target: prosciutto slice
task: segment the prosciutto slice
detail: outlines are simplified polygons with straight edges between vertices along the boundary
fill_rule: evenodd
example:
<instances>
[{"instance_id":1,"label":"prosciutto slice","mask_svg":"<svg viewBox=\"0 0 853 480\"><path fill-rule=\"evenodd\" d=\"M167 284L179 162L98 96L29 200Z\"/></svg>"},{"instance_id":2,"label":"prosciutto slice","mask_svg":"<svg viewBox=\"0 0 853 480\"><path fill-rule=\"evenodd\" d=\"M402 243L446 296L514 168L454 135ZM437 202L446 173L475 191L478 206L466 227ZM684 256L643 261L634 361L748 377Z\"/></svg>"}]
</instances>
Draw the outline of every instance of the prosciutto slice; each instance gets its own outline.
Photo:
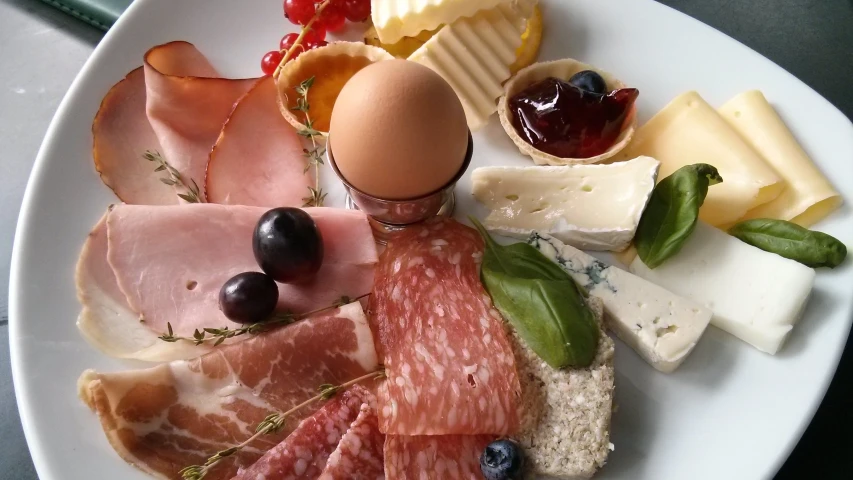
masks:
<instances>
[{"instance_id":1,"label":"prosciutto slice","mask_svg":"<svg viewBox=\"0 0 853 480\"><path fill-rule=\"evenodd\" d=\"M356 385L335 397L313 415L302 421L286 440L275 446L249 468L240 471L234 480L255 480L261 478L265 480L316 480L324 470L331 454L335 451L344 436L361 411L361 407L372 401L373 395L363 387Z\"/></svg>"},{"instance_id":2,"label":"prosciutto slice","mask_svg":"<svg viewBox=\"0 0 853 480\"><path fill-rule=\"evenodd\" d=\"M480 455L488 444L497 437L486 435L467 436L463 435L439 436L407 436L387 435L385 446L385 474L388 479L401 480L418 480L432 478L447 480L484 480L479 464Z\"/></svg>"},{"instance_id":3,"label":"prosciutto slice","mask_svg":"<svg viewBox=\"0 0 853 480\"><path fill-rule=\"evenodd\" d=\"M226 280L237 273L259 270L251 249L252 231L265 208L206 204L189 204L178 206L156 206L124 205L114 206L87 241L78 264L78 292L83 308L78 325L88 339L107 353L119 357L156 361L189 358L204 353L207 347L165 342L158 339L170 323L176 336L192 336L194 329L208 327L239 327L225 318L218 306L218 292ZM310 207L307 212L314 218L323 236L325 254L321 269L314 278L304 283L281 285L279 310L301 313L332 305L344 296L354 298L370 292L377 255L371 230L363 212Z\"/></svg>"},{"instance_id":4,"label":"prosciutto slice","mask_svg":"<svg viewBox=\"0 0 853 480\"><path fill-rule=\"evenodd\" d=\"M407 230L390 242L377 267L375 287L370 299L371 323L380 355L387 371L387 378L378 389L380 431L390 435L510 434L518 430L520 387L513 354L504 329L504 323L480 281L479 267L484 245L476 231L453 220L437 220Z\"/></svg>"},{"instance_id":5,"label":"prosciutto slice","mask_svg":"<svg viewBox=\"0 0 853 480\"><path fill-rule=\"evenodd\" d=\"M238 102L223 128L219 137L210 154L205 183L208 201L215 203L274 207L303 205L309 185L313 185L313 170L304 170L307 164L301 140L294 129L282 116L278 107L276 86L273 78L268 76L258 81Z\"/></svg>"},{"instance_id":6,"label":"prosciutto slice","mask_svg":"<svg viewBox=\"0 0 853 480\"><path fill-rule=\"evenodd\" d=\"M385 436L379 431L378 420L374 407L368 404L363 404L360 413L335 450L329 458L325 469L318 480L384 480L384 448Z\"/></svg>"},{"instance_id":7,"label":"prosciutto slice","mask_svg":"<svg viewBox=\"0 0 853 480\"><path fill-rule=\"evenodd\" d=\"M316 395L321 384L337 385L375 370L378 365L370 330L360 304L355 302L330 313L316 315L306 320L256 336L239 343L217 347L215 351L196 359L163 364L149 369L110 373L84 372L78 383L80 396L99 417L108 440L123 460L158 478L178 478L177 472L185 466L201 464L213 453L240 443L252 435L257 425L270 413L286 411ZM302 419L311 415L318 406L313 405L296 412L279 434L264 436L211 471L206 480L232 479L240 468L247 468L290 434Z\"/></svg>"}]
</instances>

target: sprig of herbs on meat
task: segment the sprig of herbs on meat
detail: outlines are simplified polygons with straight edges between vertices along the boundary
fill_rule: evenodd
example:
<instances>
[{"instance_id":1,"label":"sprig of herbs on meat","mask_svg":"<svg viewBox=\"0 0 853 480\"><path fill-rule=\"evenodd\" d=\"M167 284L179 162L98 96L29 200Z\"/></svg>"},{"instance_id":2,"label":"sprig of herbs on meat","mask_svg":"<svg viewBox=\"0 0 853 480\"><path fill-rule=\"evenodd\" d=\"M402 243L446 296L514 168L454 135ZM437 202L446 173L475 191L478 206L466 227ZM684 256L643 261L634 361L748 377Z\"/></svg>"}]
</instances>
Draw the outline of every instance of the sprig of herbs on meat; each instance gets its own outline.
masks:
<instances>
[{"instance_id":1,"label":"sprig of herbs on meat","mask_svg":"<svg viewBox=\"0 0 853 480\"><path fill-rule=\"evenodd\" d=\"M320 186L320 166L324 164L323 157L326 152L325 146L322 142L323 134L313 127L313 121L310 117L309 113L310 105L308 101L308 93L316 78L312 76L299 84L295 89L298 95L297 104L292 110L301 112L305 115L304 127L297 130L299 135L310 140L313 147L303 149L303 154L309 160L303 173L306 173L313 167L315 171L315 187L308 186L309 196L303 198L304 206L309 207L318 207L323 205L325 198L327 194L323 192Z\"/></svg>"},{"instance_id":2,"label":"sprig of herbs on meat","mask_svg":"<svg viewBox=\"0 0 853 480\"><path fill-rule=\"evenodd\" d=\"M379 380L385 378L386 374L384 366L379 366L376 370L359 377L338 385L324 384L318 388L318 394L285 412L269 414L262 422L257 425L254 435L237 445L220 451L209 457L203 465L194 465L183 468L179 473L184 480L201 480L217 465L225 459L234 455L263 435L279 433L284 427L288 418L301 409L319 401L328 400L344 389L361 382L372 380Z\"/></svg>"},{"instance_id":3,"label":"sprig of herbs on meat","mask_svg":"<svg viewBox=\"0 0 853 480\"><path fill-rule=\"evenodd\" d=\"M148 150L142 156L142 158L157 165L154 172L166 172L166 176L160 178L161 183L171 186L177 186L184 189L185 193L177 193L178 197L190 203L204 203L205 201L201 196L199 187L194 179L189 179L189 183L185 180L179 171L168 163L159 152Z\"/></svg>"},{"instance_id":4,"label":"sprig of herbs on meat","mask_svg":"<svg viewBox=\"0 0 853 480\"><path fill-rule=\"evenodd\" d=\"M365 298L371 294L365 294L355 298L343 296L331 305L301 314L283 313L277 314L267 320L250 324L234 329L228 327L216 328L204 328L195 330L192 337L183 337L174 334L171 323L167 321L167 332L157 338L163 341L173 343L181 341L187 341L199 346L212 341L214 347L218 346L228 339L246 334L255 335L277 327L287 325L306 318L312 315L337 308Z\"/></svg>"}]
</instances>

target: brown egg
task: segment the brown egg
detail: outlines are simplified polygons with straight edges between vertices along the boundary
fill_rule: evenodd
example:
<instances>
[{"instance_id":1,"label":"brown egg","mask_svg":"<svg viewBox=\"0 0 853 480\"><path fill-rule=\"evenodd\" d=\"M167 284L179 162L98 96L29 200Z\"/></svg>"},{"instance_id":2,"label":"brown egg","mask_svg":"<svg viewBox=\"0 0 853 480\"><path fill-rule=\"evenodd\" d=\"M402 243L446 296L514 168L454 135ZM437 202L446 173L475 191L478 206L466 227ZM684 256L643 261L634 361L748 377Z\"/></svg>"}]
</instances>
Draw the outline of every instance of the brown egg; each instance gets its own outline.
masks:
<instances>
[{"instance_id":1,"label":"brown egg","mask_svg":"<svg viewBox=\"0 0 853 480\"><path fill-rule=\"evenodd\" d=\"M375 63L363 69L353 76L343 88L335 103L331 118L329 143L337 168L348 183L364 193L386 200L412 199L435 192L449 183L459 171L465 159L468 143L468 129L462 105L452 88L441 76L424 66L404 60L389 60Z\"/></svg>"}]
</instances>

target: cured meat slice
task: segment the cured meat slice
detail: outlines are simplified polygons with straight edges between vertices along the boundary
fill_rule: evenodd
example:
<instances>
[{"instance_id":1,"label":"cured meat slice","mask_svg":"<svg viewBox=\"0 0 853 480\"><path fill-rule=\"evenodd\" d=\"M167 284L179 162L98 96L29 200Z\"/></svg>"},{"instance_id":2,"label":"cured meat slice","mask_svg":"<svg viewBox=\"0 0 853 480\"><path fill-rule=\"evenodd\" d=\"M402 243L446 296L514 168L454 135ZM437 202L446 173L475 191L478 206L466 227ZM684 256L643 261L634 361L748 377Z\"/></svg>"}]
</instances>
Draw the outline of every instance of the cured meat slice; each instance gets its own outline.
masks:
<instances>
[{"instance_id":1,"label":"cured meat slice","mask_svg":"<svg viewBox=\"0 0 853 480\"><path fill-rule=\"evenodd\" d=\"M162 149L145 113L146 103L145 81L143 68L141 67L129 73L126 77L111 88L104 98L92 125L94 162L103 182L124 202L138 204L165 205L180 203L174 188L160 182L153 171L156 167L141 157L147 150L158 151Z\"/></svg>"},{"instance_id":2,"label":"cured meat slice","mask_svg":"<svg viewBox=\"0 0 853 480\"><path fill-rule=\"evenodd\" d=\"M360 304L355 302L330 313L316 315L306 320L256 336L239 343L217 347L216 351L190 361L176 361L147 369L112 373L84 372L78 383L80 396L98 415L108 439L118 454L129 463L160 478L178 478L177 472L185 466L201 464L213 453L240 443L254 434L256 426L270 413L286 411L316 395L321 384L338 385L375 370L378 364L370 330ZM297 411L279 434L264 436L211 471L206 480L228 479L236 475L239 467L248 468L267 451L285 439L302 419L312 414L317 405Z\"/></svg>"},{"instance_id":3,"label":"cured meat slice","mask_svg":"<svg viewBox=\"0 0 853 480\"><path fill-rule=\"evenodd\" d=\"M88 339L110 355L153 361L195 357L205 352L205 346L196 347L185 342L169 343L158 340L170 322L176 335L191 336L196 328L238 326L225 318L218 306L218 291L227 279L240 272L259 270L251 249L252 230L265 208L206 204L189 204L178 206L119 205L112 208L106 219L108 242L103 241L103 227L96 228L98 242L88 241L78 267L78 291L115 291L115 283L125 295L126 303L112 303L111 297L100 295L80 295L84 312L78 325ZM354 298L370 292L377 255L371 229L363 213L329 208L305 209L316 221L324 239L324 262L315 278L302 284L280 285L280 310L302 313L332 305L343 296ZM111 278L105 268L107 260L115 276Z\"/></svg>"},{"instance_id":4,"label":"cured meat slice","mask_svg":"<svg viewBox=\"0 0 853 480\"><path fill-rule=\"evenodd\" d=\"M361 407L372 399L373 395L362 387L355 385L332 399L313 415L303 420L295 430L282 442L271 449L250 467L240 471L234 480L253 480L261 478L265 480L306 480L318 478L325 468L330 455L335 451L344 435L359 415Z\"/></svg>"},{"instance_id":5,"label":"cured meat slice","mask_svg":"<svg viewBox=\"0 0 853 480\"><path fill-rule=\"evenodd\" d=\"M378 429L378 419L374 407L370 404L363 404L357 418L340 442L337 448L329 458L326 467L318 480L384 480L384 447L385 437Z\"/></svg>"},{"instance_id":6,"label":"cured meat slice","mask_svg":"<svg viewBox=\"0 0 853 480\"><path fill-rule=\"evenodd\" d=\"M513 356L500 314L494 308L480 281L479 267L484 245L476 231L453 220L437 220L405 231L389 243L377 267L374 291L370 299L371 323L379 352L387 371L387 379L378 388L379 422L381 432L395 435L510 434L518 428L520 387Z\"/></svg>"},{"instance_id":7,"label":"cured meat slice","mask_svg":"<svg viewBox=\"0 0 853 480\"><path fill-rule=\"evenodd\" d=\"M272 207L285 206L302 206L308 193L308 186L313 184L313 170L305 171L306 161L302 144L295 130L282 116L278 107L275 79L267 75L258 81L238 102L223 128L219 137L210 154L205 180L208 201L215 203Z\"/></svg>"},{"instance_id":8,"label":"cured meat slice","mask_svg":"<svg viewBox=\"0 0 853 480\"><path fill-rule=\"evenodd\" d=\"M431 479L454 480L483 480L479 462L480 455L488 444L497 437L488 435L411 436L387 435L385 446L385 474L388 479L401 480L424 480Z\"/></svg>"},{"instance_id":9,"label":"cured meat slice","mask_svg":"<svg viewBox=\"0 0 853 480\"><path fill-rule=\"evenodd\" d=\"M200 51L189 42L177 41L157 46L149 50L144 57L144 67L146 90L146 112L152 128L156 134L166 160L183 175L186 181L193 180L202 188L209 154L236 102L243 95L256 83L257 79L230 79L222 78Z\"/></svg>"}]
</instances>

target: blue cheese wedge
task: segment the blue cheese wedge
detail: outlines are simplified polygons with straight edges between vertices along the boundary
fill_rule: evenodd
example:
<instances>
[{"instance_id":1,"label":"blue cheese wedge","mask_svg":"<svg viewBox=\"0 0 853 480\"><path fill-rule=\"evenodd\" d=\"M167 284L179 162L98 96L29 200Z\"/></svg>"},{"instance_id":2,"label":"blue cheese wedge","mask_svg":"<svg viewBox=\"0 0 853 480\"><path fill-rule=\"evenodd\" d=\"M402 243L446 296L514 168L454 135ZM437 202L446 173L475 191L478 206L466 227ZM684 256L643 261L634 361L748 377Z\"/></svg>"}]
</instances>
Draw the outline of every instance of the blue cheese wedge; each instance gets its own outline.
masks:
<instances>
[{"instance_id":1,"label":"blue cheese wedge","mask_svg":"<svg viewBox=\"0 0 853 480\"><path fill-rule=\"evenodd\" d=\"M608 265L587 254L548 235L534 232L527 241L544 255L562 267L590 296L599 298L603 302L606 326L657 370L667 373L674 371L687 357L702 336L712 317L711 310L619 268Z\"/></svg>"},{"instance_id":2,"label":"blue cheese wedge","mask_svg":"<svg viewBox=\"0 0 853 480\"><path fill-rule=\"evenodd\" d=\"M633 160L607 165L546 166L514 167L484 167L473 170L472 179L474 196L491 210L484 223L487 229L496 233L526 240L532 231L538 231L555 237L563 242L581 249L619 251L625 249L633 237L643 211L654 187L660 163L652 157L639 157Z\"/></svg>"},{"instance_id":3,"label":"blue cheese wedge","mask_svg":"<svg viewBox=\"0 0 853 480\"><path fill-rule=\"evenodd\" d=\"M638 256L630 265L631 272L705 306L713 311L712 324L732 334L766 353L775 354L782 346L801 315L813 286L816 271L799 263L759 249L708 225L700 223L678 254L654 269L649 269Z\"/></svg>"}]
</instances>

